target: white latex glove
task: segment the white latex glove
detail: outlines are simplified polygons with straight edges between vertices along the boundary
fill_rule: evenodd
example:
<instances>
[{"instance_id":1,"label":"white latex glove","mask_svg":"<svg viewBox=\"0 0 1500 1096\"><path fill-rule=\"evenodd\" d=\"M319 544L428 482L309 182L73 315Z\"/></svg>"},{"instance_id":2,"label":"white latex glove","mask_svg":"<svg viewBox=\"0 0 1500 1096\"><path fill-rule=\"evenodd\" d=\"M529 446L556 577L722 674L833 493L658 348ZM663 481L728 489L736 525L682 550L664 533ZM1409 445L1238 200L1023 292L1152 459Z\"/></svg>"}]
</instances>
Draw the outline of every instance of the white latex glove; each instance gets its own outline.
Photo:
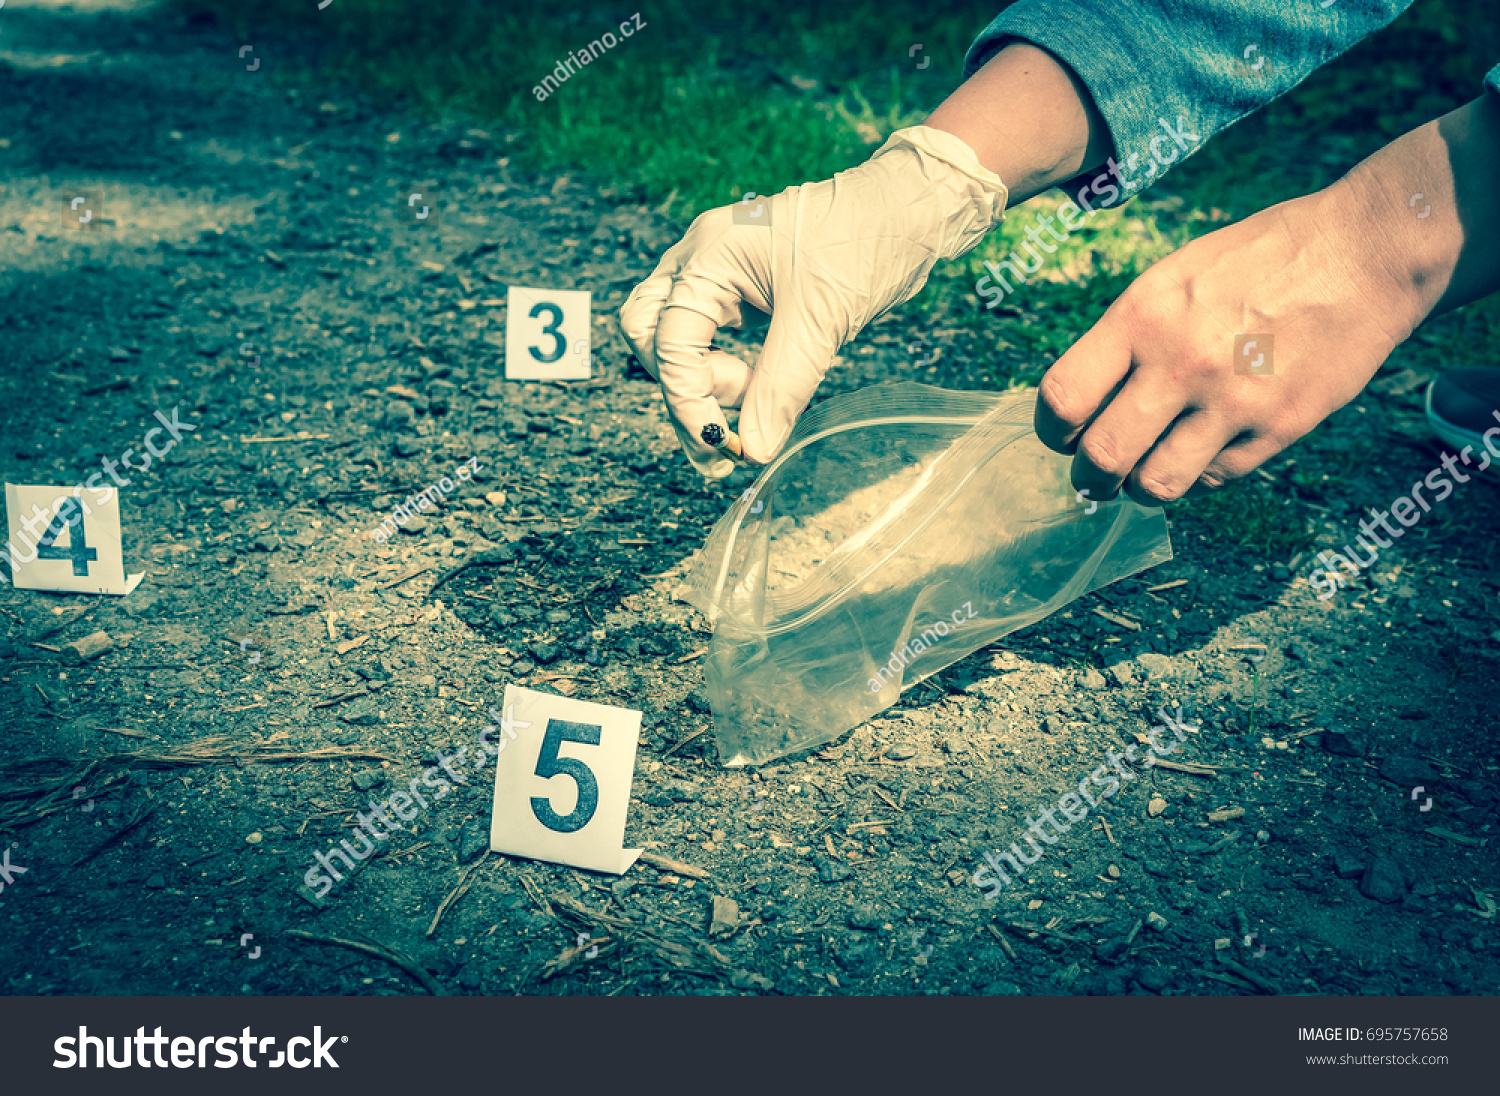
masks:
<instances>
[{"instance_id":1,"label":"white latex glove","mask_svg":"<svg viewBox=\"0 0 1500 1096\"><path fill-rule=\"evenodd\" d=\"M706 477L722 478L736 467L725 451L703 442L706 425L730 435L722 408L743 406L738 428L746 459L766 464L781 448L840 348L880 315L917 294L938 258L953 259L970 249L1003 217L1008 190L961 139L946 132L918 125L895 132L867 162L827 180L788 188L779 194L704 212L666 253L651 276L634 290L620 310L621 331L645 368L660 382L674 428L689 459ZM719 326L740 327L742 302L772 315L757 367L710 346Z\"/></svg>"}]
</instances>

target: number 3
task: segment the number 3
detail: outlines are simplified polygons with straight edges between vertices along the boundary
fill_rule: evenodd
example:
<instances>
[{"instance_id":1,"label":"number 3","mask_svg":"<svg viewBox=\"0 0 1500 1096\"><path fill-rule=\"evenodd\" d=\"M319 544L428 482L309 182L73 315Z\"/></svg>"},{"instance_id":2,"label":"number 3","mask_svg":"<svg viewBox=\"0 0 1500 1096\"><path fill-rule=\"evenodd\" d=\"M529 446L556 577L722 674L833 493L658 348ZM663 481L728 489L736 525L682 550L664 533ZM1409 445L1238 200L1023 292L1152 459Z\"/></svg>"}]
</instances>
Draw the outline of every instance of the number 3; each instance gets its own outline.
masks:
<instances>
[{"instance_id":1,"label":"number 3","mask_svg":"<svg viewBox=\"0 0 1500 1096\"><path fill-rule=\"evenodd\" d=\"M542 334L551 337L554 341L554 347L551 353L545 356L539 352L539 348L535 346L527 347L530 354L538 361L544 363L556 362L563 355L567 342L560 328L563 317L563 311L558 305L546 302L534 304L529 313L529 317L535 319L545 312L551 312L551 322L543 327Z\"/></svg>"},{"instance_id":2,"label":"number 3","mask_svg":"<svg viewBox=\"0 0 1500 1096\"><path fill-rule=\"evenodd\" d=\"M550 830L561 833L573 833L588 825L598 807L598 785L593 773L584 762L570 758L559 758L558 753L561 743L569 741L598 746L601 740L601 726L549 718L535 773L546 779L560 774L571 777L577 785L577 799L574 809L568 815L560 816L554 811L548 798L531 797L532 809L539 821Z\"/></svg>"}]
</instances>

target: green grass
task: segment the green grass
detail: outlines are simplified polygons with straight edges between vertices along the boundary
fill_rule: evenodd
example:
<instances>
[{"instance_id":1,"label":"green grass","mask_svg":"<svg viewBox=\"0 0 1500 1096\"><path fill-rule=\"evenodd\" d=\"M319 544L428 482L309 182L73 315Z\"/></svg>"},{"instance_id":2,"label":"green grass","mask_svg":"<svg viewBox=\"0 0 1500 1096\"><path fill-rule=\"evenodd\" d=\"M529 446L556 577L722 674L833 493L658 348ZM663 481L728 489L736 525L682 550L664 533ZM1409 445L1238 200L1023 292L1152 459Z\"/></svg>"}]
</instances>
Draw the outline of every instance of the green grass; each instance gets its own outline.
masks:
<instances>
[{"instance_id":1,"label":"green grass","mask_svg":"<svg viewBox=\"0 0 1500 1096\"><path fill-rule=\"evenodd\" d=\"M858 164L893 130L919 121L958 84L962 55L973 38L1004 4L989 0L883 0L867 6L845 0L741 0L714 8L684 0L574 0L566 6L518 6L515 0L343 0L321 12L308 0L260 0L249 8L223 0L171 0L181 11L212 14L257 41L278 34L308 48L305 66L279 65L315 89L345 82L381 101L415 104L435 116L459 116L509 131L508 153L536 170L584 168L600 179L603 195L647 202L683 221L750 191L769 193ZM1036 211L1063 203L1055 191L1010 212L1001 228L965 258L940 266L905 311L994 340L994 384L1033 383L1142 270L1196 236L1332 182L1359 159L1411 128L1473 97L1500 48L1487 0L1421 0L1401 19L1257 114L1222 133L1139 199L1092 219L993 313L973 291L986 259L999 259L1018 243ZM1302 516L1255 483L1187 505L1225 538L1278 555L1306 545ZM1392 364L1430 369L1482 363L1500 328L1500 308L1492 301L1437 320L1399 351ZM560 59L610 30L619 42L539 103L532 90ZM645 26L627 39L617 31L639 4Z\"/></svg>"},{"instance_id":2,"label":"green grass","mask_svg":"<svg viewBox=\"0 0 1500 1096\"><path fill-rule=\"evenodd\" d=\"M1272 558L1284 560L1313 546L1316 537L1310 526L1311 512L1294 499L1289 499L1284 488L1253 478L1229 486L1208 496L1172 505L1173 511L1185 510L1204 523L1222 539Z\"/></svg>"}]
</instances>

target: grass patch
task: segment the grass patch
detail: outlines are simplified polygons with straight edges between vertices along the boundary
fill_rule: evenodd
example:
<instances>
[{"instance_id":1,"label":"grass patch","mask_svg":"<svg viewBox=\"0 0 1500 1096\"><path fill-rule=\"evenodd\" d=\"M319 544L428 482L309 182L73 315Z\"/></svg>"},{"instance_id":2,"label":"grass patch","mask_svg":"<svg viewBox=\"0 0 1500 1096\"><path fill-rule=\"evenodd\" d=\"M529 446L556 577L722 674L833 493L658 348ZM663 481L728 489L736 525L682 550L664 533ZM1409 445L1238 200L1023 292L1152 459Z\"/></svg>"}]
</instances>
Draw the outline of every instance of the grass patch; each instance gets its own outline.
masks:
<instances>
[{"instance_id":1,"label":"grass patch","mask_svg":"<svg viewBox=\"0 0 1500 1096\"><path fill-rule=\"evenodd\" d=\"M1173 514L1188 513L1211 528L1218 538L1271 557L1283 560L1314 545L1316 534L1311 522L1312 513L1294 499L1289 499L1284 490L1263 481L1243 480L1202 498L1175 503L1171 508Z\"/></svg>"}]
</instances>

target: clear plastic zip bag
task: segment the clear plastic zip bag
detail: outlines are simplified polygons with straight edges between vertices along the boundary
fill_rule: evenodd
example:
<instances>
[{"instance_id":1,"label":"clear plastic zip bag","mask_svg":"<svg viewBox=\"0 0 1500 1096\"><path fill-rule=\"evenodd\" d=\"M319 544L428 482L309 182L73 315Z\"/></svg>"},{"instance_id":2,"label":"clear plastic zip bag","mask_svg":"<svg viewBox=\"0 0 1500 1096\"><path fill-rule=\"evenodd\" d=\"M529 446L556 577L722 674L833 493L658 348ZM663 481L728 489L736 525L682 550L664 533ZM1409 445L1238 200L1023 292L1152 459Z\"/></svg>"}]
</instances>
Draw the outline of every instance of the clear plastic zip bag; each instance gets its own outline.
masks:
<instances>
[{"instance_id":1,"label":"clear plastic zip bag","mask_svg":"<svg viewBox=\"0 0 1500 1096\"><path fill-rule=\"evenodd\" d=\"M688 581L687 599L716 625L704 669L720 752L727 766L758 764L831 741L894 703L903 690L1090 591L1172 558L1164 514L1123 499L1100 503L1079 498L1069 483L1070 458L1048 451L1032 433L1035 390L994 393L955 392L909 382L876 386L829 400L803 417L784 449L715 526Z\"/></svg>"}]
</instances>

